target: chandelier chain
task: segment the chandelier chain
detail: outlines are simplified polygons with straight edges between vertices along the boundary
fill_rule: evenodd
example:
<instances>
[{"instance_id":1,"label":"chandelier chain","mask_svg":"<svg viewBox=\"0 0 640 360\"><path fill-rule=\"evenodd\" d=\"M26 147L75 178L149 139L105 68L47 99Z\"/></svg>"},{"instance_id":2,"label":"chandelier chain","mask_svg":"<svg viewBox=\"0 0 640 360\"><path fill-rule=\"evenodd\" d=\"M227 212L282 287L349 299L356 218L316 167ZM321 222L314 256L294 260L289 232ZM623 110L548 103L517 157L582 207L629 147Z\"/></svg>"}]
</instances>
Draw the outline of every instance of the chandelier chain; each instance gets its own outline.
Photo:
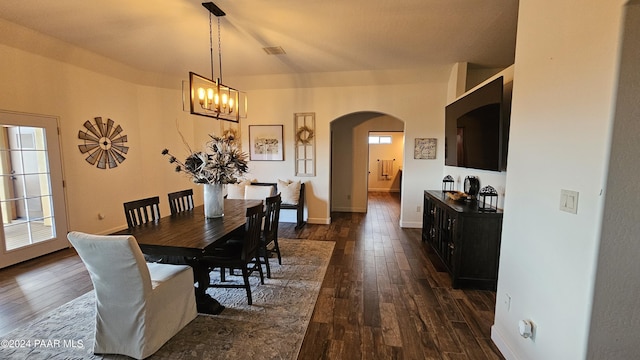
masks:
<instances>
[{"instance_id":1,"label":"chandelier chain","mask_svg":"<svg viewBox=\"0 0 640 360\"><path fill-rule=\"evenodd\" d=\"M215 80L214 64L213 45L213 40L212 19L212 15L213 14L209 13L210 41L210 49L211 71L211 80ZM221 30L220 19L221 18L217 17L217 27L218 43L219 77L219 81L222 82L222 67L221 44Z\"/></svg>"},{"instance_id":2,"label":"chandelier chain","mask_svg":"<svg viewBox=\"0 0 640 360\"><path fill-rule=\"evenodd\" d=\"M218 32L218 46L219 66L219 74L220 82L222 82L222 65L221 46L221 32L220 17L217 18Z\"/></svg>"},{"instance_id":3,"label":"chandelier chain","mask_svg":"<svg viewBox=\"0 0 640 360\"><path fill-rule=\"evenodd\" d=\"M209 15L210 39L210 48L211 76L211 80L214 80L214 69L213 50L213 44L212 25L212 14L210 11Z\"/></svg>"}]
</instances>

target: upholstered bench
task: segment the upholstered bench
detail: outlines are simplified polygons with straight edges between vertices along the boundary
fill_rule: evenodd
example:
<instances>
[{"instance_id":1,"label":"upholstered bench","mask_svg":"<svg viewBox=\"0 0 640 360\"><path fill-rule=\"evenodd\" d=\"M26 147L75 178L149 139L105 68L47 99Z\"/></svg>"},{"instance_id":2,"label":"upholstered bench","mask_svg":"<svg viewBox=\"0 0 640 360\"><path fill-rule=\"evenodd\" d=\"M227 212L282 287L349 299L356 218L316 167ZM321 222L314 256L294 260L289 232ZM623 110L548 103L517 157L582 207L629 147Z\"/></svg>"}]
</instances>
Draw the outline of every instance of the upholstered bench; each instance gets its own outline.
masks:
<instances>
[{"instance_id":1,"label":"upholstered bench","mask_svg":"<svg viewBox=\"0 0 640 360\"><path fill-rule=\"evenodd\" d=\"M234 186L228 186L228 190L229 198L246 198L245 191L249 191L254 194L258 194L262 198L274 195L278 193L278 183L256 182L247 182L246 183L234 184ZM287 200L288 196L282 196L283 200L280 209L296 210L297 220L295 229L297 230L303 227L306 223L304 219L305 187L305 183L300 182L299 197L298 195L297 203L293 203ZM272 191L256 191L252 189L247 190L247 185L256 186L272 187Z\"/></svg>"}]
</instances>

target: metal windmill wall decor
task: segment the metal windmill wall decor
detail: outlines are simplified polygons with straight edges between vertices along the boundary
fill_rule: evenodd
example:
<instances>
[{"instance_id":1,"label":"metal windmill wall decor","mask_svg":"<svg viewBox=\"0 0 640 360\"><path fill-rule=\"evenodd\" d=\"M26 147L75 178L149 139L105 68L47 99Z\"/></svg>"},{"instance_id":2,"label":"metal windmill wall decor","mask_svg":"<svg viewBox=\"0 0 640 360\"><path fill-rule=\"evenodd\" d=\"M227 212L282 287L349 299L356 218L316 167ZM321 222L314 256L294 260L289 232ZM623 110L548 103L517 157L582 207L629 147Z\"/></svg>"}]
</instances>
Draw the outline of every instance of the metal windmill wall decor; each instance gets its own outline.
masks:
<instances>
[{"instance_id":1,"label":"metal windmill wall decor","mask_svg":"<svg viewBox=\"0 0 640 360\"><path fill-rule=\"evenodd\" d=\"M86 130L79 130L78 138L84 142L78 146L81 153L89 155L84 159L90 164L100 169L115 168L126 159L124 155L128 153L129 147L125 146L127 139L127 135L122 134L123 130L120 125L114 126L115 122L108 118L105 124L101 117L95 117L93 123L88 119L83 125Z\"/></svg>"}]
</instances>

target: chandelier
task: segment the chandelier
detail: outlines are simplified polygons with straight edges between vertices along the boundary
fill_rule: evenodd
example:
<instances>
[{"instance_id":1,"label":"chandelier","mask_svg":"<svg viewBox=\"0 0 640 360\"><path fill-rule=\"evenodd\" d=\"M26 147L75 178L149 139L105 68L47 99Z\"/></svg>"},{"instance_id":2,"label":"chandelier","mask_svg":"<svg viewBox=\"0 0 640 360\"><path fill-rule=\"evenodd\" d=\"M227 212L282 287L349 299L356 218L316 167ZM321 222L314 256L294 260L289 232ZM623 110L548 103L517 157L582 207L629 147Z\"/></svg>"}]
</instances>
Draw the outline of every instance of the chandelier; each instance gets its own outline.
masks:
<instances>
[{"instance_id":1,"label":"chandelier","mask_svg":"<svg viewBox=\"0 0 640 360\"><path fill-rule=\"evenodd\" d=\"M240 117L246 117L247 105L247 101L246 94L222 83L222 66L220 24L220 17L227 15L212 2L201 3L209 12L211 77L210 79L192 72L189 73L190 89L190 113L192 114L211 117L228 121L239 122ZM219 70L219 78L214 77L214 69L212 15L215 15L217 19Z\"/></svg>"}]
</instances>

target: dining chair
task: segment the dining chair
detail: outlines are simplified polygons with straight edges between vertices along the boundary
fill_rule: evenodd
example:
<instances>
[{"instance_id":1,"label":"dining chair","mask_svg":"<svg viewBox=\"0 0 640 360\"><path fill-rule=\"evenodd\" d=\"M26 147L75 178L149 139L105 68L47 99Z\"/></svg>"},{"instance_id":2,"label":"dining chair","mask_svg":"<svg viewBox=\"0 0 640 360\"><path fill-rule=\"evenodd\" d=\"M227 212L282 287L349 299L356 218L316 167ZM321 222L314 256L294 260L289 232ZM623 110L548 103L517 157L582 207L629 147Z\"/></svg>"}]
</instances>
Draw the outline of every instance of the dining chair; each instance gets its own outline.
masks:
<instances>
[{"instance_id":1,"label":"dining chair","mask_svg":"<svg viewBox=\"0 0 640 360\"><path fill-rule=\"evenodd\" d=\"M141 225L148 222L160 220L159 200L159 196L152 197L138 200L123 203L128 226L130 228Z\"/></svg>"},{"instance_id":2,"label":"dining chair","mask_svg":"<svg viewBox=\"0 0 640 360\"><path fill-rule=\"evenodd\" d=\"M217 267L221 268L221 282L208 284L210 287L223 288L245 288L247 294L248 304L252 305L251 287L249 281L249 277L254 271L258 271L260 276L261 284L264 284L264 276L260 259L260 242L262 218L264 214L263 205L259 204L246 209L246 219L245 232L243 241L228 241L217 248L204 254L202 261L208 266L210 271ZM229 284L224 282L223 274L225 269L238 269L242 272L243 284Z\"/></svg>"},{"instance_id":3,"label":"dining chair","mask_svg":"<svg viewBox=\"0 0 640 360\"><path fill-rule=\"evenodd\" d=\"M108 235L102 236L77 232L70 232L67 237L86 266L95 290L96 306L94 341L94 354L118 354L125 355L138 359L143 359L153 354L164 344L197 316L192 267L185 265L176 265L152 263L145 263L143 255L135 238L130 235Z\"/></svg>"},{"instance_id":4,"label":"dining chair","mask_svg":"<svg viewBox=\"0 0 640 360\"><path fill-rule=\"evenodd\" d=\"M281 254L278 242L278 228L280 208L282 202L280 194L274 196L265 198L265 215L262 234L261 235L260 243L261 247L261 254L263 255L266 268L267 278L271 278L271 273L269 261L270 254L276 254L280 265L282 264Z\"/></svg>"},{"instance_id":5,"label":"dining chair","mask_svg":"<svg viewBox=\"0 0 640 360\"><path fill-rule=\"evenodd\" d=\"M268 197L274 195L275 191L275 187L270 185L261 185L253 184L245 186L245 190L244 199L247 200L264 200Z\"/></svg>"},{"instance_id":6,"label":"dining chair","mask_svg":"<svg viewBox=\"0 0 640 360\"><path fill-rule=\"evenodd\" d=\"M194 190L190 189L174 192L168 194L168 198L169 202L171 215L184 211L190 210L194 208L193 197L193 191Z\"/></svg>"}]
</instances>

